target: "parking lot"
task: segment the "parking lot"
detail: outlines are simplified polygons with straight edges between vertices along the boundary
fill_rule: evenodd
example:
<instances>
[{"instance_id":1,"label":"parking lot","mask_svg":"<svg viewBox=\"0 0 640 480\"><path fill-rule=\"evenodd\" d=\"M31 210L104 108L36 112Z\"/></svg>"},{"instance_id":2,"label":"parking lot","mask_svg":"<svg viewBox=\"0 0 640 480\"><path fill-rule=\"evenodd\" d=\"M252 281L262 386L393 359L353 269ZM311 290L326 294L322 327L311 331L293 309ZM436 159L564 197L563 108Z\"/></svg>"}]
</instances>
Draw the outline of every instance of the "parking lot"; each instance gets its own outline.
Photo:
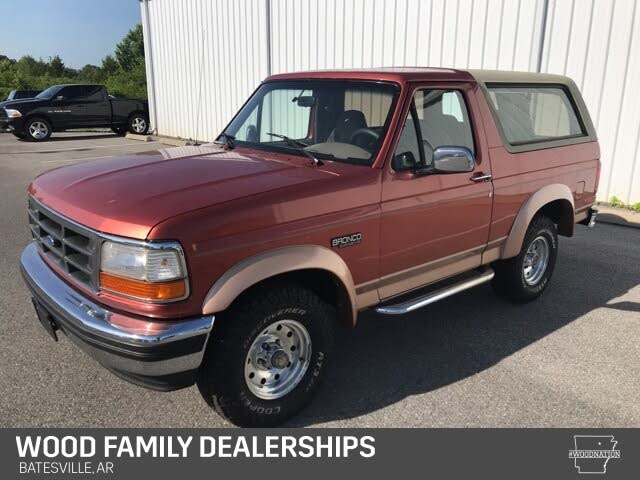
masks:
<instances>
[{"instance_id":1,"label":"parking lot","mask_svg":"<svg viewBox=\"0 0 640 480\"><path fill-rule=\"evenodd\" d=\"M387 317L370 313L362 314L358 327L340 339L338 353L328 379L314 403L288 425L293 426L387 427L619 427L640 426L640 229L602 224L593 229L579 226L573 239L561 238L559 259L551 286L539 300L527 305L511 305L496 298L487 284L404 317ZM99 367L63 337L56 345L38 324L19 272L18 258L28 239L25 188L32 177L49 169L110 156L159 148L160 144L139 142L105 133L56 134L49 143L24 143L5 133L0 134L0 204L2 248L0 258L0 426L216 427L228 425L207 407L195 387L171 393L157 393L126 383Z\"/></svg>"}]
</instances>

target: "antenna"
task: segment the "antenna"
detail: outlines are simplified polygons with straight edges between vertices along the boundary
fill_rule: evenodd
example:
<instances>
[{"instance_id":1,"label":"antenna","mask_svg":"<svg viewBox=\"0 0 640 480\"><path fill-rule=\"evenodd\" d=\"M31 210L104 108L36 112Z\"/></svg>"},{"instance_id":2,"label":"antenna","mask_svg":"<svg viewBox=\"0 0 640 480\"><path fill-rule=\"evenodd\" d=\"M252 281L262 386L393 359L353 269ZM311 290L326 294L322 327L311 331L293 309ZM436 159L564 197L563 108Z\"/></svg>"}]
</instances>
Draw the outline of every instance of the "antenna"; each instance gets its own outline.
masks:
<instances>
[{"instance_id":1,"label":"antenna","mask_svg":"<svg viewBox=\"0 0 640 480\"><path fill-rule=\"evenodd\" d=\"M200 145L198 140L199 132L200 121L201 103L203 76L204 57L205 45L205 41L207 29L205 26L202 31L201 52L201 60L199 78L198 96L197 103L196 130L195 135L196 133L195 144L196 146Z\"/></svg>"}]
</instances>

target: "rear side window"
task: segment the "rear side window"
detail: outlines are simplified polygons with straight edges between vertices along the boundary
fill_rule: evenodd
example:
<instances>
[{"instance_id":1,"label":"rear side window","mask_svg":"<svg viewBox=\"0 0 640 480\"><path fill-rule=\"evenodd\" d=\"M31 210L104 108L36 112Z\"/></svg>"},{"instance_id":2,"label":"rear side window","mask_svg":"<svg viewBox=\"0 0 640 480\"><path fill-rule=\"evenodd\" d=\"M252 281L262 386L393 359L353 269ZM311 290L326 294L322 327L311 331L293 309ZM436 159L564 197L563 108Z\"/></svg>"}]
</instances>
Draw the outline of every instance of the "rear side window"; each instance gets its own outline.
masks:
<instances>
[{"instance_id":1,"label":"rear side window","mask_svg":"<svg viewBox=\"0 0 640 480\"><path fill-rule=\"evenodd\" d=\"M82 88L82 96L87 98L87 100L92 101L98 101L103 100L102 91L100 86L96 85L84 85Z\"/></svg>"},{"instance_id":2,"label":"rear side window","mask_svg":"<svg viewBox=\"0 0 640 480\"><path fill-rule=\"evenodd\" d=\"M555 140L586 135L575 108L565 90L561 87L541 86L527 86L509 87L497 85L488 85L489 95L495 109L499 121L507 141L512 145L517 145Z\"/></svg>"},{"instance_id":3,"label":"rear side window","mask_svg":"<svg viewBox=\"0 0 640 480\"><path fill-rule=\"evenodd\" d=\"M64 96L66 100L74 100L82 96L83 96L83 87L79 85L74 86L67 86L61 89L57 94L58 95Z\"/></svg>"}]
</instances>

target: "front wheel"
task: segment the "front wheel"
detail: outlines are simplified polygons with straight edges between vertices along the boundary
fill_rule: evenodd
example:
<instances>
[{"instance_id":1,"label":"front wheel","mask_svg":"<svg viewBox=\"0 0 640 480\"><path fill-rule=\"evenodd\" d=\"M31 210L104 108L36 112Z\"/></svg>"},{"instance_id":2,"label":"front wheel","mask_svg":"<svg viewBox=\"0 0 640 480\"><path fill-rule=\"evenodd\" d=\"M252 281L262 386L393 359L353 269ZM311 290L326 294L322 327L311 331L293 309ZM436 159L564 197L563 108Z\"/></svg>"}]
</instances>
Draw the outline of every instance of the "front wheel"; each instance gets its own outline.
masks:
<instances>
[{"instance_id":1,"label":"front wheel","mask_svg":"<svg viewBox=\"0 0 640 480\"><path fill-rule=\"evenodd\" d=\"M492 284L496 293L509 300L520 303L531 301L538 297L546 289L553 273L557 257L558 245L556 226L547 216L537 215L532 221L527 230L520 253L514 258L499 261L494 264L495 275Z\"/></svg>"},{"instance_id":2,"label":"front wheel","mask_svg":"<svg viewBox=\"0 0 640 480\"><path fill-rule=\"evenodd\" d=\"M24 130L25 134L25 138L31 141L45 141L51 136L52 128L50 124L47 120L39 118L32 118L25 123Z\"/></svg>"},{"instance_id":3,"label":"front wheel","mask_svg":"<svg viewBox=\"0 0 640 480\"><path fill-rule=\"evenodd\" d=\"M297 413L311 400L325 372L333 347L335 320L335 310L311 291L294 284L281 284L254 290L251 296L235 305L222 315L212 334L198 379L198 387L205 400L222 416L238 426L265 427L278 425Z\"/></svg>"},{"instance_id":4,"label":"front wheel","mask_svg":"<svg viewBox=\"0 0 640 480\"><path fill-rule=\"evenodd\" d=\"M147 118L142 114L134 114L129 118L128 127L128 131L133 134L146 135L148 131L149 127L149 122Z\"/></svg>"}]
</instances>

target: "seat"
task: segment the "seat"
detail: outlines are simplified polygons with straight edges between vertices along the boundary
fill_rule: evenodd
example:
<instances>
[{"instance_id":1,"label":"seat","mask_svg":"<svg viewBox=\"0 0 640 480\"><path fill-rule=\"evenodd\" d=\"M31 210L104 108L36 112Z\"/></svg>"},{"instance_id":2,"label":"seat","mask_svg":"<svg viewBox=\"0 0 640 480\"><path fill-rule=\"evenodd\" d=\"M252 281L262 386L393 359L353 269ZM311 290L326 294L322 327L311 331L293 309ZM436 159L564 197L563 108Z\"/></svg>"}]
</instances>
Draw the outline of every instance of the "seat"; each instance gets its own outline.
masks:
<instances>
[{"instance_id":1,"label":"seat","mask_svg":"<svg viewBox=\"0 0 640 480\"><path fill-rule=\"evenodd\" d=\"M328 141L332 141L344 143L350 143L350 139L354 132L362 128L367 128L366 118L362 112L357 110L346 110L339 116L334 129L327 140Z\"/></svg>"}]
</instances>

